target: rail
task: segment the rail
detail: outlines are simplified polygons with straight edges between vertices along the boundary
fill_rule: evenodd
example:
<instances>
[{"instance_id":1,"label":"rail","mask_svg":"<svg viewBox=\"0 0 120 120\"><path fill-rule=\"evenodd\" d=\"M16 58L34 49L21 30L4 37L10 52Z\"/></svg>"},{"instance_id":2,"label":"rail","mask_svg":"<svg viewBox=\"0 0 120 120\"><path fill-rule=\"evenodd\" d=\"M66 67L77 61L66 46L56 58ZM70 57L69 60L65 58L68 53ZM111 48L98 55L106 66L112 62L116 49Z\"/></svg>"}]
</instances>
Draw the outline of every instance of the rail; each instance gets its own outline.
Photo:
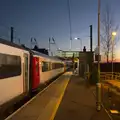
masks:
<instances>
[{"instance_id":1,"label":"rail","mask_svg":"<svg viewBox=\"0 0 120 120\"><path fill-rule=\"evenodd\" d=\"M112 72L114 73L110 72L100 72L100 79L103 80L120 80L120 73L118 72ZM86 72L85 75L87 78L88 80L90 76L90 72Z\"/></svg>"}]
</instances>

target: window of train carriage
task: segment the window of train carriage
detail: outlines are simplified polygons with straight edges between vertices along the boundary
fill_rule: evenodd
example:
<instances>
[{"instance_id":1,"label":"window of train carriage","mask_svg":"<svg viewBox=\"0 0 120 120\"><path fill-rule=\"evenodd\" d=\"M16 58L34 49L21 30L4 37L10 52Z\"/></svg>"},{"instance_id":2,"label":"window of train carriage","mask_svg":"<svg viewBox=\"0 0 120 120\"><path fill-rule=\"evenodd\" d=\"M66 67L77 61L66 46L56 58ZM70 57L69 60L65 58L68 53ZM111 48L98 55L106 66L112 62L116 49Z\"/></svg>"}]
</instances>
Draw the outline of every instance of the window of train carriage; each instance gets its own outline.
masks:
<instances>
[{"instance_id":1,"label":"window of train carriage","mask_svg":"<svg viewBox=\"0 0 120 120\"><path fill-rule=\"evenodd\" d=\"M63 66L63 64L61 62L60 65L61 69Z\"/></svg>"},{"instance_id":2,"label":"window of train carriage","mask_svg":"<svg viewBox=\"0 0 120 120\"><path fill-rule=\"evenodd\" d=\"M58 63L58 70L60 67L60 63Z\"/></svg>"},{"instance_id":3,"label":"window of train carriage","mask_svg":"<svg viewBox=\"0 0 120 120\"><path fill-rule=\"evenodd\" d=\"M59 68L61 68L61 63L59 63Z\"/></svg>"},{"instance_id":4,"label":"window of train carriage","mask_svg":"<svg viewBox=\"0 0 120 120\"><path fill-rule=\"evenodd\" d=\"M64 66L60 63L52 63L52 69L58 69Z\"/></svg>"},{"instance_id":5,"label":"window of train carriage","mask_svg":"<svg viewBox=\"0 0 120 120\"><path fill-rule=\"evenodd\" d=\"M51 62L48 63L49 70L51 70Z\"/></svg>"},{"instance_id":6,"label":"window of train carriage","mask_svg":"<svg viewBox=\"0 0 120 120\"><path fill-rule=\"evenodd\" d=\"M59 69L59 63L56 63L56 69Z\"/></svg>"},{"instance_id":7,"label":"window of train carriage","mask_svg":"<svg viewBox=\"0 0 120 120\"><path fill-rule=\"evenodd\" d=\"M61 68L61 63L59 63L59 68Z\"/></svg>"},{"instance_id":8,"label":"window of train carriage","mask_svg":"<svg viewBox=\"0 0 120 120\"><path fill-rule=\"evenodd\" d=\"M52 62L49 62L49 70L52 70Z\"/></svg>"},{"instance_id":9,"label":"window of train carriage","mask_svg":"<svg viewBox=\"0 0 120 120\"><path fill-rule=\"evenodd\" d=\"M60 62L60 67L61 69L62 65Z\"/></svg>"},{"instance_id":10,"label":"window of train carriage","mask_svg":"<svg viewBox=\"0 0 120 120\"><path fill-rule=\"evenodd\" d=\"M55 67L56 70L57 68L57 63L54 63Z\"/></svg>"},{"instance_id":11,"label":"window of train carriage","mask_svg":"<svg viewBox=\"0 0 120 120\"><path fill-rule=\"evenodd\" d=\"M20 56L11 55L5 54L0 53L0 79L4 79L5 78L17 76L21 74L21 60Z\"/></svg>"},{"instance_id":12,"label":"window of train carriage","mask_svg":"<svg viewBox=\"0 0 120 120\"><path fill-rule=\"evenodd\" d=\"M56 63L56 69L60 68L59 67L59 63Z\"/></svg>"},{"instance_id":13,"label":"window of train carriage","mask_svg":"<svg viewBox=\"0 0 120 120\"><path fill-rule=\"evenodd\" d=\"M62 68L63 66L63 64L61 63L59 63L59 68Z\"/></svg>"},{"instance_id":14,"label":"window of train carriage","mask_svg":"<svg viewBox=\"0 0 120 120\"><path fill-rule=\"evenodd\" d=\"M42 61L42 72L45 72L49 70L49 63L44 61L43 63Z\"/></svg>"},{"instance_id":15,"label":"window of train carriage","mask_svg":"<svg viewBox=\"0 0 120 120\"><path fill-rule=\"evenodd\" d=\"M59 63L56 63L56 69L59 69L60 67Z\"/></svg>"},{"instance_id":16,"label":"window of train carriage","mask_svg":"<svg viewBox=\"0 0 120 120\"><path fill-rule=\"evenodd\" d=\"M55 69L55 63L52 63L52 69Z\"/></svg>"}]
</instances>

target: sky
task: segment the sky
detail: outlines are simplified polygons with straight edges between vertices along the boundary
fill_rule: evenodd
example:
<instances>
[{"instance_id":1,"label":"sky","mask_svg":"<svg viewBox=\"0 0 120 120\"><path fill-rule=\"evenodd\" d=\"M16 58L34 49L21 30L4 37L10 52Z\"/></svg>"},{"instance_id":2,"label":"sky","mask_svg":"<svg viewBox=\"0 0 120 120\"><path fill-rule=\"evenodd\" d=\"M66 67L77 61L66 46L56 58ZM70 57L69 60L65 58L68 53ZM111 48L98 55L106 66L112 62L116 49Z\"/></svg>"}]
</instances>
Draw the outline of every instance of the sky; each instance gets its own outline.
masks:
<instances>
[{"instance_id":1,"label":"sky","mask_svg":"<svg viewBox=\"0 0 120 120\"><path fill-rule=\"evenodd\" d=\"M29 47L30 47L30 41L31 37L35 37L37 40L39 47L43 48L43 47L47 48L49 47L48 42L49 37L54 37L55 40L59 48L63 50L68 50L70 47L70 35L69 16L68 11L67 0L0 0L0 36L1 37L5 39L10 40L10 27L13 26L15 31L14 38L14 39L16 43L18 42L18 38L20 38L21 42ZM97 44L97 4L97 0L70 0L71 21L72 35L73 40L72 43L72 50L79 50L80 48L80 41L73 38L78 37L82 39L82 45L86 47L88 51L90 49L89 44L89 26L93 24L93 50ZM119 25L120 17L119 10L120 0L101 0L101 14L103 13L105 8L107 4L110 6L113 13L114 19L116 24ZM119 54L119 48L117 43L116 48L116 53ZM52 44L51 48L55 48L54 44L53 46Z\"/></svg>"}]
</instances>

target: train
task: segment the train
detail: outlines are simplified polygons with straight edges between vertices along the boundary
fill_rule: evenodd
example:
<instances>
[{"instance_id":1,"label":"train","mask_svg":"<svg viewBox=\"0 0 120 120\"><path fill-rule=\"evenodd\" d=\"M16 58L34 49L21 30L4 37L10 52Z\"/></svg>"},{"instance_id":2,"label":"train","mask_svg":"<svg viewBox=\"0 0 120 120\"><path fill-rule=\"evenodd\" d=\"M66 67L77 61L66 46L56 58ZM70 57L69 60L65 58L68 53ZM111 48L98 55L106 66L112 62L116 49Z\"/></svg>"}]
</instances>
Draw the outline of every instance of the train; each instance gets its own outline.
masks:
<instances>
[{"instance_id":1,"label":"train","mask_svg":"<svg viewBox=\"0 0 120 120\"><path fill-rule=\"evenodd\" d=\"M13 104L14 104L22 99L24 99L24 97L28 95L32 92L36 90L43 84L44 84L53 78L65 72L65 63L59 59L55 58L27 48L21 46L6 40L2 39L0 39L0 113L2 110L2 112L6 110L7 108Z\"/></svg>"}]
</instances>

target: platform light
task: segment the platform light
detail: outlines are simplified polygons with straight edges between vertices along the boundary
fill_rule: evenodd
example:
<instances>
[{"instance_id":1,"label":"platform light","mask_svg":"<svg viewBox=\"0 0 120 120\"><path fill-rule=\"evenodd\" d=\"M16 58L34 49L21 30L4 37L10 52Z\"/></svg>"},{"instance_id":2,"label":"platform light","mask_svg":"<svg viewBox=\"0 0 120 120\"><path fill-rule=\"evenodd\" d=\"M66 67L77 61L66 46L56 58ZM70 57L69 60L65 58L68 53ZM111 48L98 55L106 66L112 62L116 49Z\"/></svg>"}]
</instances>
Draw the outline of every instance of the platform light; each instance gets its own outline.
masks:
<instances>
[{"instance_id":1,"label":"platform light","mask_svg":"<svg viewBox=\"0 0 120 120\"><path fill-rule=\"evenodd\" d=\"M82 39L77 37L73 38L76 40L79 40L80 42L81 50L82 52Z\"/></svg>"},{"instance_id":2,"label":"platform light","mask_svg":"<svg viewBox=\"0 0 120 120\"><path fill-rule=\"evenodd\" d=\"M114 43L115 37L117 33L115 31L113 32L112 33L112 41L111 39L112 43L112 80L113 78L113 71L114 73L113 68L113 57L114 47Z\"/></svg>"},{"instance_id":3,"label":"platform light","mask_svg":"<svg viewBox=\"0 0 120 120\"><path fill-rule=\"evenodd\" d=\"M76 40L80 40L82 39L75 37L77 38L73 38Z\"/></svg>"},{"instance_id":4,"label":"platform light","mask_svg":"<svg viewBox=\"0 0 120 120\"><path fill-rule=\"evenodd\" d=\"M117 33L116 32L112 32L112 35L115 36L116 36Z\"/></svg>"}]
</instances>

